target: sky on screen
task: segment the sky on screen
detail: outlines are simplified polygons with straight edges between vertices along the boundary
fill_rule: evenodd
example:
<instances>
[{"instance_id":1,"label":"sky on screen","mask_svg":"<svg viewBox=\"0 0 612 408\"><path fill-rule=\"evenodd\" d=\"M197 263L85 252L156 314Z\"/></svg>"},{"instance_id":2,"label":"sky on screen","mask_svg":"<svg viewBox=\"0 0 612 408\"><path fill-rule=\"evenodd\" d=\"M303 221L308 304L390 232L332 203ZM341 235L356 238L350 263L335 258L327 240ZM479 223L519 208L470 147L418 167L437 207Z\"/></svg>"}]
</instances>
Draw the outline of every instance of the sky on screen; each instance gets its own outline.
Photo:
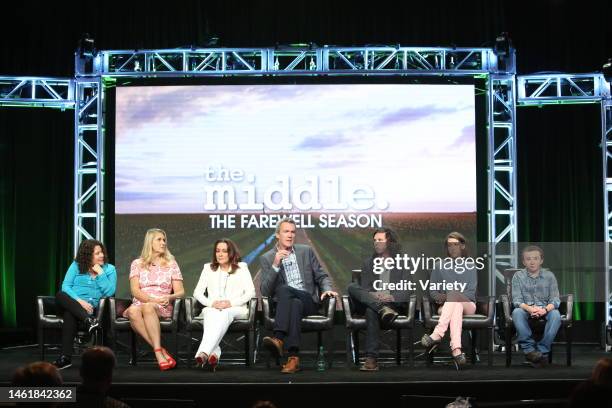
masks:
<instances>
[{"instance_id":1,"label":"sky on screen","mask_svg":"<svg viewBox=\"0 0 612 408\"><path fill-rule=\"evenodd\" d=\"M259 203L266 189L278 185L278 176L290 175L292 188L304 184L306 177L319 176L321 202L330 198L325 179L338 177L343 198L350 193L351 187L368 186L374 191L377 202L386 202L388 212L476 212L475 117L473 85L367 84L327 85L214 85L117 88L115 177L116 197L116 213L199 213L204 211L206 172L209 167L242 171L253 176ZM247 200L241 188L249 184L244 181L239 183L225 182L235 188L238 203Z\"/></svg>"}]
</instances>

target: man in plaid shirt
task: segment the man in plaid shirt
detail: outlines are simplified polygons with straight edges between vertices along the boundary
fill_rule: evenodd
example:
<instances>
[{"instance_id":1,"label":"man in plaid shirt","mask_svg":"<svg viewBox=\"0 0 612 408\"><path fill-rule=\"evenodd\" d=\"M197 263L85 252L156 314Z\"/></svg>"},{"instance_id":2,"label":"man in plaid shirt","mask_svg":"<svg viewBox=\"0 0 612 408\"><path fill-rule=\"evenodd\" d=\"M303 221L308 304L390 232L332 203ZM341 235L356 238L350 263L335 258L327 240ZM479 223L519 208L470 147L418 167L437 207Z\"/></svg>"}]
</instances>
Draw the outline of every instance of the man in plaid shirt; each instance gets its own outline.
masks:
<instances>
[{"instance_id":1,"label":"man in plaid shirt","mask_svg":"<svg viewBox=\"0 0 612 408\"><path fill-rule=\"evenodd\" d=\"M286 350L289 358L281 371L285 373L293 373L300 370L299 365L299 349L301 334L301 319L306 316L318 313L320 302L328 296L338 296L332 289L331 280L323 269L312 248L302 244L295 244L296 226L295 221L290 218L284 218L277 224L276 233L277 245L260 257L261 271L261 294L272 298L276 303L276 309L275 320L272 337L264 337L263 344L275 355L281 358Z\"/></svg>"},{"instance_id":2,"label":"man in plaid shirt","mask_svg":"<svg viewBox=\"0 0 612 408\"><path fill-rule=\"evenodd\" d=\"M561 324L561 317L558 309L560 304L559 292L557 282L553 273L546 269L541 268L544 258L543 251L540 247L531 245L523 249L522 254L524 269L514 274L512 281L512 301L515 308L512 312L512 317L518 336L518 343L526 358L531 363L540 365L546 361L553 341ZM546 319L544 334L541 340L537 343L533 338L529 323L528 319Z\"/></svg>"}]
</instances>

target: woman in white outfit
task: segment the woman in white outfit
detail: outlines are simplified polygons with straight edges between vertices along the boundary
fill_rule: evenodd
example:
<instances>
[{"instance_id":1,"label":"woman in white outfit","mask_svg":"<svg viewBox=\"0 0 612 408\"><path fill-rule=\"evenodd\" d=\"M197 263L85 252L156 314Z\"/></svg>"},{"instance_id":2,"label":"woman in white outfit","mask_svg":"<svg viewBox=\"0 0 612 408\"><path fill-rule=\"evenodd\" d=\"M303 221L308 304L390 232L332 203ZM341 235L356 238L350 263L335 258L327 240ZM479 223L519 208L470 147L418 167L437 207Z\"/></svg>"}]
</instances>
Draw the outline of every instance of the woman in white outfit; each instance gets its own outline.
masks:
<instances>
[{"instance_id":1,"label":"woman in white outfit","mask_svg":"<svg viewBox=\"0 0 612 408\"><path fill-rule=\"evenodd\" d=\"M208 364L211 370L214 371L221 355L220 343L228 328L234 319L246 318L248 314L247 304L251 298L255 297L255 290L251 275L246 263L240 261L240 256L236 246L230 239L220 239L215 242L212 262L205 264L197 285L194 291L194 296L204 307L202 312L203 320L203 337L195 357L198 366L203 367Z\"/></svg>"}]
</instances>

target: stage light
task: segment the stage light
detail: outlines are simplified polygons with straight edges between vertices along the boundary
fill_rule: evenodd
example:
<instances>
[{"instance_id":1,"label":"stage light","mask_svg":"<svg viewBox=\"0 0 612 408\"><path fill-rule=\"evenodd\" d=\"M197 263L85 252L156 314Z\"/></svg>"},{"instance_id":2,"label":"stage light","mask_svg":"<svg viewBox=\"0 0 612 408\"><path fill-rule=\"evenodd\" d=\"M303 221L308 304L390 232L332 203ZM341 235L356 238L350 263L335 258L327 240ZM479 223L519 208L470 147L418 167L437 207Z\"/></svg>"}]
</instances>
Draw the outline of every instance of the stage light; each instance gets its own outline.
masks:
<instances>
[{"instance_id":1,"label":"stage light","mask_svg":"<svg viewBox=\"0 0 612 408\"><path fill-rule=\"evenodd\" d=\"M509 37L507 32L503 32L496 37L494 50L498 57L505 57L509 56L512 45L512 41Z\"/></svg>"},{"instance_id":2,"label":"stage light","mask_svg":"<svg viewBox=\"0 0 612 408\"><path fill-rule=\"evenodd\" d=\"M494 52L497 57L498 61L498 69L501 71L510 72L514 72L515 68L514 51L512 46L512 42L507 32L503 32L496 37L494 48Z\"/></svg>"},{"instance_id":3,"label":"stage light","mask_svg":"<svg viewBox=\"0 0 612 408\"><path fill-rule=\"evenodd\" d=\"M602 72L605 79L608 83L612 83L612 58L608 58L607 62L603 64L602 68Z\"/></svg>"},{"instance_id":4,"label":"stage light","mask_svg":"<svg viewBox=\"0 0 612 408\"><path fill-rule=\"evenodd\" d=\"M78 52L80 57L93 57L95 53L95 45L94 40L88 33L84 33L81 37L78 43Z\"/></svg>"},{"instance_id":5,"label":"stage light","mask_svg":"<svg viewBox=\"0 0 612 408\"><path fill-rule=\"evenodd\" d=\"M88 33L84 33L78 41L78 45L75 54L75 69L78 75L85 75L90 74L94 72L94 57L96 53L94 40Z\"/></svg>"},{"instance_id":6,"label":"stage light","mask_svg":"<svg viewBox=\"0 0 612 408\"><path fill-rule=\"evenodd\" d=\"M205 43L204 48L213 48L218 46L219 44L219 37L215 36L217 35L212 35L205 40Z\"/></svg>"}]
</instances>

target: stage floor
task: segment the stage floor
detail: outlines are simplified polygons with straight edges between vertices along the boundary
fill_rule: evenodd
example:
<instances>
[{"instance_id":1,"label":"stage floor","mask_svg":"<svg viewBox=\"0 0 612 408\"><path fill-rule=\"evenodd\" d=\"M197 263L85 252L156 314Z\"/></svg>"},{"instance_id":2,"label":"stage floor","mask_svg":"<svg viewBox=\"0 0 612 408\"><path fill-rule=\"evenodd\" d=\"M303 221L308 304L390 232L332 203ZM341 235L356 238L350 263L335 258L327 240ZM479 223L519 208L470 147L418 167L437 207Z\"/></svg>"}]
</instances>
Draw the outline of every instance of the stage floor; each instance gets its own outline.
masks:
<instances>
[{"instance_id":1,"label":"stage floor","mask_svg":"<svg viewBox=\"0 0 612 408\"><path fill-rule=\"evenodd\" d=\"M176 369L162 373L152 361L139 361L137 366L128 365L128 355L118 354L118 365L114 374L114 383L138 383L149 384L158 382L183 384L187 383L208 384L214 383L229 384L246 384L319 383L367 382L418 383L426 382L471 381L519 381L542 380L581 380L588 377L597 359L610 356L597 346L586 346L574 345L573 350L573 362L571 367L565 366L565 353L556 347L553 364L537 369L523 365L524 357L516 351L513 355L513 364L510 368L505 368L505 355L499 351L495 353L493 367L487 366L486 354L481 355L483 360L474 365L469 364L457 372L451 363L440 362L429 367L421 360L416 360L413 368L405 361L402 366L397 366L390 358L382 364L379 372L361 372L355 367L348 368L341 355L335 357L333 367L323 372L318 372L314 367L314 359L311 355L303 357L302 372L290 375L282 374L273 363L269 369L259 360L255 366L246 367L242 364L226 363L222 359L215 373L187 366L186 362L182 361ZM3 382L8 381L12 373L18 366L39 360L38 349L31 347L0 350L0 375ZM69 383L79 382L80 357L74 356L72 367L61 371L64 380ZM46 360L52 362L57 355L50 349L46 354Z\"/></svg>"},{"instance_id":2,"label":"stage floor","mask_svg":"<svg viewBox=\"0 0 612 408\"><path fill-rule=\"evenodd\" d=\"M570 368L565 365L565 354L560 347L556 347L555 360L552 365L537 369L521 364L524 360L522 354L514 352L512 367L505 368L505 354L496 351L493 366L488 368L485 354L477 365L469 365L457 372L452 364L437 363L429 368L424 361L417 360L413 368L406 364L398 367L390 360L377 372L361 372L355 367L347 368L341 354L334 359L335 366L324 372L315 371L313 357L304 357L303 371L290 375L282 374L273 364L269 370L262 361L251 367L221 362L214 374L206 370L187 367L185 363L168 372L160 372L155 364L145 361L135 366L128 365L128 355L119 354L117 367L114 373L112 395L128 400L140 396L144 391L149 398L160 398L179 395L192 399L193 390L197 389L198 395L208 389L227 396L223 389L238 391L229 394L232 401L251 401L255 398L275 398L281 401L299 396L302 401L316 401L321 390L334 394L329 398L342 400L348 395L360 402L380 400L377 393L384 392L387 397L399 401L402 395L468 395L487 401L506 399L547 398L567 398L574 386L588 377L597 359L609 356L597 346L575 345L573 349L573 364ZM36 348L0 350L0 373L3 385L7 385L12 373L18 366L38 360L39 355ZM65 382L69 384L79 383L80 357L74 357L73 366L61 372ZM50 350L47 360L52 361L57 354Z\"/></svg>"}]
</instances>

